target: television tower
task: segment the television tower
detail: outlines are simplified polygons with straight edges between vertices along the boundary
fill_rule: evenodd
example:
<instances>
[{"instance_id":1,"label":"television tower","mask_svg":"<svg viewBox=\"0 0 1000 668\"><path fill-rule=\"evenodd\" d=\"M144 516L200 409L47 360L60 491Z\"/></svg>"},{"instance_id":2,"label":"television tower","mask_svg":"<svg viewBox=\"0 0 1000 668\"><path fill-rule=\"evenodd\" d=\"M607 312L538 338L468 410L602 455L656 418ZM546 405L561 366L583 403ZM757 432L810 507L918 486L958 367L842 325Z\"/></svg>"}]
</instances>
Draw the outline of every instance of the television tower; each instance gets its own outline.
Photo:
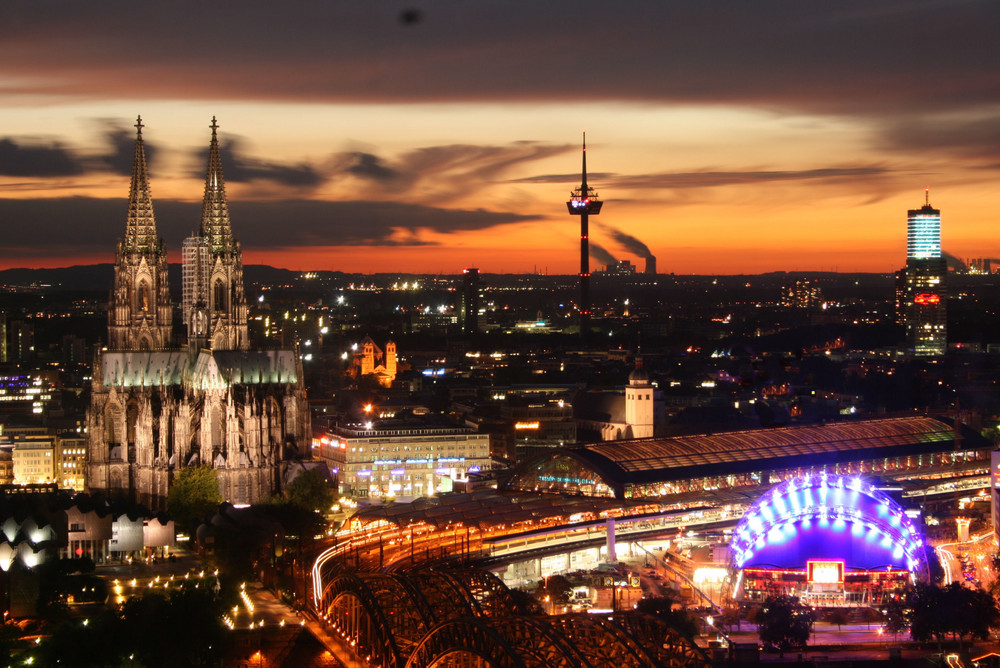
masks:
<instances>
[{"instance_id":1,"label":"television tower","mask_svg":"<svg viewBox=\"0 0 1000 668\"><path fill-rule=\"evenodd\" d=\"M583 137L582 160L582 183L578 190L572 191L570 199L567 203L568 210L571 215L580 216L581 226L580 303L580 327L581 337L586 337L588 332L591 312L590 308L589 285L590 274L589 265L589 215L599 215L603 204L594 190L588 186L587 179L586 148L586 136L584 132Z\"/></svg>"}]
</instances>

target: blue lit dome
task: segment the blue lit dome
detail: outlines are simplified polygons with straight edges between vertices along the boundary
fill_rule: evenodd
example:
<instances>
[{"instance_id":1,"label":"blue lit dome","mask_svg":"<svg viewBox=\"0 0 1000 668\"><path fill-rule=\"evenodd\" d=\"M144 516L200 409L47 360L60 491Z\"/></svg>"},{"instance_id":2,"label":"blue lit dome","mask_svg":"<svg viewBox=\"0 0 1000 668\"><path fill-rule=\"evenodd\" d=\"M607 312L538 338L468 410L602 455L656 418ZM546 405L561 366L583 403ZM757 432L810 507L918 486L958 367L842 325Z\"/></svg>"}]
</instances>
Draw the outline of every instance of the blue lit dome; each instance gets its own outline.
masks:
<instances>
[{"instance_id":1,"label":"blue lit dome","mask_svg":"<svg viewBox=\"0 0 1000 668\"><path fill-rule=\"evenodd\" d=\"M730 546L731 564L738 569L750 568L803 569L810 560L841 560L848 571L905 570L915 575L925 575L926 565L922 536L898 504L886 494L875 489L871 482L855 476L820 474L792 479L771 489L753 504L736 527Z\"/></svg>"}]
</instances>

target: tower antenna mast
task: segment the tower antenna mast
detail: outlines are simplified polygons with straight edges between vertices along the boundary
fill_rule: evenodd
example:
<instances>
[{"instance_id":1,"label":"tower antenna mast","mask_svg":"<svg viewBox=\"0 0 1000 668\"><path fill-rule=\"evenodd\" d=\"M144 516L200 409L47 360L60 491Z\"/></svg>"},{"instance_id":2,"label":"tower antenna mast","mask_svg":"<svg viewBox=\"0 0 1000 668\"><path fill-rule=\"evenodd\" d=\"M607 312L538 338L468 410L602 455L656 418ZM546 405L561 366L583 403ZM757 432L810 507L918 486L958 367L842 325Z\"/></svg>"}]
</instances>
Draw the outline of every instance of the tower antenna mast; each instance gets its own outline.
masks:
<instances>
[{"instance_id":1,"label":"tower antenna mast","mask_svg":"<svg viewBox=\"0 0 1000 668\"><path fill-rule=\"evenodd\" d=\"M589 186L587 180L586 143L586 134L584 131L582 149L582 169L581 186L572 192L567 204L568 211L572 215L580 216L581 235L580 252L580 305L579 303L581 337L587 338L590 325L591 308L590 303L589 281L590 277L589 260L589 215L599 215L603 204L595 190Z\"/></svg>"}]
</instances>

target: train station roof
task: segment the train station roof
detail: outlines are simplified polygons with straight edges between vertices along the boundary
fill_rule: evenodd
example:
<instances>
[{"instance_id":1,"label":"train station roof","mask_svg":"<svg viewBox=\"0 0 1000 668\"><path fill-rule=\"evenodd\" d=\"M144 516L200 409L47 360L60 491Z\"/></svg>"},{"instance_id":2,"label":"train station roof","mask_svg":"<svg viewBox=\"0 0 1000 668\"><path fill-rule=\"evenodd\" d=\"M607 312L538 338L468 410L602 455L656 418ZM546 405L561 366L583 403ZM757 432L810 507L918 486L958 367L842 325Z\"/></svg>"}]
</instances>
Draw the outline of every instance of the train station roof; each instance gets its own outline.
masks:
<instances>
[{"instance_id":1,"label":"train station roof","mask_svg":"<svg viewBox=\"0 0 1000 668\"><path fill-rule=\"evenodd\" d=\"M417 499L410 503L372 505L361 509L351 518L366 523L383 519L402 528L416 524L427 524L442 529L452 526L471 526L483 530L499 526L528 525L561 517L567 520L572 516L585 515L596 517L607 511L622 508L623 502L612 499L581 496L567 497L551 495L503 494L494 489L484 489L465 493L445 494Z\"/></svg>"},{"instance_id":2,"label":"train station roof","mask_svg":"<svg viewBox=\"0 0 1000 668\"><path fill-rule=\"evenodd\" d=\"M891 457L986 449L994 447L989 441L967 426L956 426L948 419L926 416L915 416L736 431L711 434L603 442L553 449L527 460L516 467L505 489L526 491L565 491L623 498L626 486L674 482L689 479L838 464Z\"/></svg>"}]
</instances>

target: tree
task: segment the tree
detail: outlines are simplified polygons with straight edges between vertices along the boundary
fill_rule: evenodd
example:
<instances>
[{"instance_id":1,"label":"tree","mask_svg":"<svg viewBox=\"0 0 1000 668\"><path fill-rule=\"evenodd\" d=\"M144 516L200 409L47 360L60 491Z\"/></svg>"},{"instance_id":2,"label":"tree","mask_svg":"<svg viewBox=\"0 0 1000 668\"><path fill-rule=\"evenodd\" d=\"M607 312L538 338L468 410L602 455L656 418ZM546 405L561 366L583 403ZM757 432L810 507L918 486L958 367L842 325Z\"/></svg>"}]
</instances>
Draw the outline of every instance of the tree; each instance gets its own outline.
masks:
<instances>
[{"instance_id":1,"label":"tree","mask_svg":"<svg viewBox=\"0 0 1000 668\"><path fill-rule=\"evenodd\" d=\"M177 524L183 527L190 527L204 518L206 514L216 509L222 500L217 477L213 468L206 465L197 466L182 468L177 474L172 483L167 497L167 509Z\"/></svg>"},{"instance_id":2,"label":"tree","mask_svg":"<svg viewBox=\"0 0 1000 668\"><path fill-rule=\"evenodd\" d=\"M932 639L936 640L940 649L947 632L946 628L943 592L941 588L929 583L919 582L908 588L905 594L906 607L910 612L910 634L913 639L920 642L925 642Z\"/></svg>"},{"instance_id":3,"label":"tree","mask_svg":"<svg viewBox=\"0 0 1000 668\"><path fill-rule=\"evenodd\" d=\"M188 589L173 591L167 598L159 593L130 598L122 608L124 638L129 650L142 664L151 668L182 666L220 666L230 635L221 622L223 609L219 600L208 588Z\"/></svg>"},{"instance_id":4,"label":"tree","mask_svg":"<svg viewBox=\"0 0 1000 668\"><path fill-rule=\"evenodd\" d=\"M988 639L991 628L1000 625L1000 611L994 598L986 591L969 589L956 582L942 588L928 583L919 583L908 589L905 596L906 606L910 609L911 635L914 640L923 641L934 639L940 648L943 640L950 634L957 637L961 646L966 636L983 639Z\"/></svg>"},{"instance_id":5,"label":"tree","mask_svg":"<svg viewBox=\"0 0 1000 668\"><path fill-rule=\"evenodd\" d=\"M759 636L762 642L777 647L782 656L785 650L795 647L805 647L812 629L815 617L813 611L806 606L800 604L798 598L784 595L767 597L758 616Z\"/></svg>"},{"instance_id":6,"label":"tree","mask_svg":"<svg viewBox=\"0 0 1000 668\"><path fill-rule=\"evenodd\" d=\"M848 622L848 615L846 610L837 608L830 611L828 615L827 621L832 624L836 624L838 627L838 631L841 630L841 627Z\"/></svg>"},{"instance_id":7,"label":"tree","mask_svg":"<svg viewBox=\"0 0 1000 668\"><path fill-rule=\"evenodd\" d=\"M121 618L115 610L103 609L91 613L86 619L72 618L59 625L39 647L36 659L38 665L53 666L58 665L70 668L86 668L94 666L106 667L119 666L128 654L127 645ZM145 630L147 634L156 634L154 625Z\"/></svg>"},{"instance_id":8,"label":"tree","mask_svg":"<svg viewBox=\"0 0 1000 668\"><path fill-rule=\"evenodd\" d=\"M511 589L510 593L516 605L518 615L545 615L544 610L535 597L528 592L520 589Z\"/></svg>"},{"instance_id":9,"label":"tree","mask_svg":"<svg viewBox=\"0 0 1000 668\"><path fill-rule=\"evenodd\" d=\"M735 606L725 607L723 611L723 624L731 633L734 626L738 632L741 630L741 611L739 607Z\"/></svg>"},{"instance_id":10,"label":"tree","mask_svg":"<svg viewBox=\"0 0 1000 668\"><path fill-rule=\"evenodd\" d=\"M672 598L664 596L651 596L642 598L636 605L635 609L640 612L660 618L672 628L687 638L692 638L698 634L698 621L683 610L674 610L673 607L675 602Z\"/></svg>"},{"instance_id":11,"label":"tree","mask_svg":"<svg viewBox=\"0 0 1000 668\"><path fill-rule=\"evenodd\" d=\"M954 581L944 589L946 609L950 620L949 631L959 639L960 649L964 643L965 636L987 640L990 635L990 629L997 626L1000 616L995 599L989 593L979 589L969 589Z\"/></svg>"},{"instance_id":12,"label":"tree","mask_svg":"<svg viewBox=\"0 0 1000 668\"><path fill-rule=\"evenodd\" d=\"M895 594L885 601L884 616L885 621L884 625L885 629L894 635L906 628L907 624L906 611L906 607L903 596Z\"/></svg>"},{"instance_id":13,"label":"tree","mask_svg":"<svg viewBox=\"0 0 1000 668\"><path fill-rule=\"evenodd\" d=\"M945 573L944 569L938 557L937 553L929 543L924 546L925 555L931 580L934 583L939 585L944 581Z\"/></svg>"},{"instance_id":14,"label":"tree","mask_svg":"<svg viewBox=\"0 0 1000 668\"><path fill-rule=\"evenodd\" d=\"M323 512L329 510L335 500L335 496L333 491L322 474L318 469L309 469L302 472L289 483L286 489L286 494L289 502L305 509Z\"/></svg>"},{"instance_id":15,"label":"tree","mask_svg":"<svg viewBox=\"0 0 1000 668\"><path fill-rule=\"evenodd\" d=\"M569 602L573 591L573 586L565 576L556 574L549 576L540 582L540 589L542 594L549 597L549 600L555 605L564 605Z\"/></svg>"}]
</instances>

